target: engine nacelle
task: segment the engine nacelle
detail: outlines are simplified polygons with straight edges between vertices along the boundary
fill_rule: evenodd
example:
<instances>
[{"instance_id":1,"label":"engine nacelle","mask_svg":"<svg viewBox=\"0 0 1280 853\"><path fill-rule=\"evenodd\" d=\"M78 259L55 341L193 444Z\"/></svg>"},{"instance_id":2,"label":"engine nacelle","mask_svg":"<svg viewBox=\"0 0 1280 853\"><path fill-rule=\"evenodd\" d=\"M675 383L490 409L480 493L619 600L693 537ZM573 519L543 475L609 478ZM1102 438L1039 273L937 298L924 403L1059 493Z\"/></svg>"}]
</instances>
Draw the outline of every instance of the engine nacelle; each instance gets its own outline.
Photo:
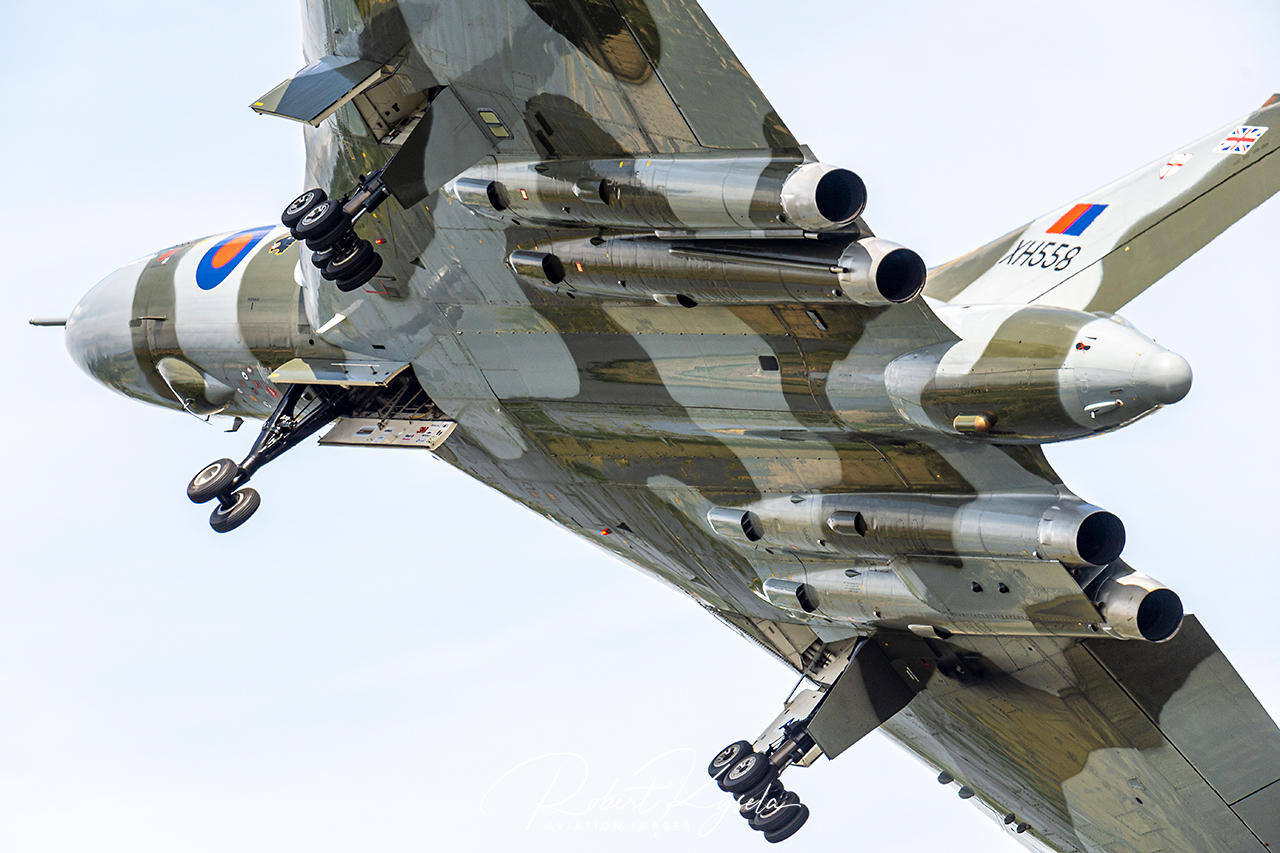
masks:
<instances>
[{"instance_id":1,"label":"engine nacelle","mask_svg":"<svg viewBox=\"0 0 1280 853\"><path fill-rule=\"evenodd\" d=\"M1184 617L1184 608L1179 596L1158 581L1134 570L1122 561L1116 561L1101 572L1084 590L1104 618L1103 631L1120 638L1164 642L1174 637L1180 628Z\"/></svg>"},{"instance_id":2,"label":"engine nacelle","mask_svg":"<svg viewBox=\"0 0 1280 853\"><path fill-rule=\"evenodd\" d=\"M643 159L520 161L490 161L471 168L443 188L448 195L484 216L559 224L568 223L619 230L702 235L712 232L734 232L746 236L770 233L798 235L839 230L853 224L866 205L866 186L853 172L803 160L801 156L753 152L661 155Z\"/></svg>"},{"instance_id":3,"label":"engine nacelle","mask_svg":"<svg viewBox=\"0 0 1280 853\"><path fill-rule=\"evenodd\" d=\"M726 304L791 302L887 305L906 302L918 296L926 281L926 267L918 253L875 237L857 239L841 236L823 240L691 241L674 242L650 237L599 238L546 241L528 249L514 250L507 261L513 270L537 284L553 290L609 300L655 300L665 304Z\"/></svg>"},{"instance_id":4,"label":"engine nacelle","mask_svg":"<svg viewBox=\"0 0 1280 853\"><path fill-rule=\"evenodd\" d=\"M758 544L817 554L846 555L864 559L884 560L899 556L932 556L1051 560L1071 566L1105 566L1118 559L1125 545L1125 528L1117 516L1072 496L1051 497L992 495L969 499L941 496L815 495L795 503L791 497L767 498L747 508L714 507L708 514L708 524L716 534L747 544Z\"/></svg>"}]
</instances>

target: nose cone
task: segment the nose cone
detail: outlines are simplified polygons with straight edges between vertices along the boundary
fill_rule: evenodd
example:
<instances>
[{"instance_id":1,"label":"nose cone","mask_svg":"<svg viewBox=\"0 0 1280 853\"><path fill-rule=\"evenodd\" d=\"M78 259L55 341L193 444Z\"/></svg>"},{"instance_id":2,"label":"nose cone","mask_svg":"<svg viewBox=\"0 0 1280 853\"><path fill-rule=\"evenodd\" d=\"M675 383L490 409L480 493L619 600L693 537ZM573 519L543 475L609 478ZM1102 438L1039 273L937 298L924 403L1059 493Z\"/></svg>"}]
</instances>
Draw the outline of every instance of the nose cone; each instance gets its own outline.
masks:
<instances>
[{"instance_id":1,"label":"nose cone","mask_svg":"<svg viewBox=\"0 0 1280 853\"><path fill-rule=\"evenodd\" d=\"M141 379L141 369L135 356L130 324L137 285L145 260L114 272L97 285L79 302L68 319L65 335L66 346L72 358L82 370L109 387L132 396L137 396Z\"/></svg>"},{"instance_id":2,"label":"nose cone","mask_svg":"<svg viewBox=\"0 0 1280 853\"><path fill-rule=\"evenodd\" d=\"M1137 392L1144 399L1163 405L1173 404L1183 399L1191 388L1193 376L1189 363L1181 356L1167 350L1159 349L1143 354L1134 366L1133 377Z\"/></svg>"}]
</instances>

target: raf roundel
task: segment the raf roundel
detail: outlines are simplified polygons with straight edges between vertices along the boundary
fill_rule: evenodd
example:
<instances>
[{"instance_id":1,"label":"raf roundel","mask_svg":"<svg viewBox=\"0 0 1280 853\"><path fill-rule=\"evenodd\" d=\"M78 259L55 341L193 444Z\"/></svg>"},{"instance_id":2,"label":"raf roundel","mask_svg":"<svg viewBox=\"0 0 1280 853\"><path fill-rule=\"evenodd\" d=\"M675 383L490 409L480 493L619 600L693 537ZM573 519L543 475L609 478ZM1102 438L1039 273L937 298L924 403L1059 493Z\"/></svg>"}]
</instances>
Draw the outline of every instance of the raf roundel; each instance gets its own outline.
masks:
<instances>
[{"instance_id":1,"label":"raf roundel","mask_svg":"<svg viewBox=\"0 0 1280 853\"><path fill-rule=\"evenodd\" d=\"M271 226L231 234L219 241L205 252L196 270L196 283L201 290L210 290L222 283L239 264L266 235L272 231Z\"/></svg>"}]
</instances>

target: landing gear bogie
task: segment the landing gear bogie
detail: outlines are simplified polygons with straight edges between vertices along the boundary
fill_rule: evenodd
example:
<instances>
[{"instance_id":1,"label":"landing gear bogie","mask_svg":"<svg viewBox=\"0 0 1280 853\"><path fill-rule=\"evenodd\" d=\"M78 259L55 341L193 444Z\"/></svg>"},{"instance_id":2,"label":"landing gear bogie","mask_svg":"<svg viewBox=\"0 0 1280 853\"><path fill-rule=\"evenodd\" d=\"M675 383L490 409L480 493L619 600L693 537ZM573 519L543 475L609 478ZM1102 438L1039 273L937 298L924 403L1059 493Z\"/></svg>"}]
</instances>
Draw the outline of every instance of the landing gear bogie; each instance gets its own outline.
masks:
<instances>
[{"instance_id":1,"label":"landing gear bogie","mask_svg":"<svg viewBox=\"0 0 1280 853\"><path fill-rule=\"evenodd\" d=\"M307 247L314 252L322 252L332 249L338 249L343 241L353 236L353 232L349 221L333 231L305 240Z\"/></svg>"},{"instance_id":2,"label":"landing gear bogie","mask_svg":"<svg viewBox=\"0 0 1280 853\"><path fill-rule=\"evenodd\" d=\"M708 766L708 772L721 789L735 796L739 803L739 812L752 829L761 832L770 843L780 842L797 832L808 819L809 811L801 802L798 795L785 789L779 778L782 772L793 764L807 765L815 756L816 743L807 731L807 718L792 720L781 727L779 739L761 753L748 741L737 741L720 751Z\"/></svg>"},{"instance_id":3,"label":"landing gear bogie","mask_svg":"<svg viewBox=\"0 0 1280 853\"><path fill-rule=\"evenodd\" d=\"M383 182L380 171L362 177L356 189L342 199L329 199L321 189L307 190L285 209L282 219L297 239L303 240L313 253L312 261L326 280L334 281L339 290L347 292L357 289L372 279L381 268L382 260L368 240L361 239L355 234L354 225L365 214L371 212L390 196L390 191Z\"/></svg>"}]
</instances>

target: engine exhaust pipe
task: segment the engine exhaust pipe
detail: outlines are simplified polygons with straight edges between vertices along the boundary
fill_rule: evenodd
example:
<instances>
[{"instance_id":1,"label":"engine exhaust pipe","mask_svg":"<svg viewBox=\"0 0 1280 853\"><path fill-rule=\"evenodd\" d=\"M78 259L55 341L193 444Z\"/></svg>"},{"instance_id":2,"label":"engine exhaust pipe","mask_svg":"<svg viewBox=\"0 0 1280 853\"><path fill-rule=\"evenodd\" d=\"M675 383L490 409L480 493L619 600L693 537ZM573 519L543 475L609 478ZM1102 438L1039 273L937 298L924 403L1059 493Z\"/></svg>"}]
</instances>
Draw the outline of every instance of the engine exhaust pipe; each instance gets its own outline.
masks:
<instances>
[{"instance_id":1,"label":"engine exhaust pipe","mask_svg":"<svg viewBox=\"0 0 1280 853\"><path fill-rule=\"evenodd\" d=\"M805 583L777 578L769 578L763 582L763 591L766 599L771 603L780 608L807 613L813 613L817 608L817 602L812 590Z\"/></svg>"},{"instance_id":2,"label":"engine exhaust pipe","mask_svg":"<svg viewBox=\"0 0 1280 853\"><path fill-rule=\"evenodd\" d=\"M1179 596L1156 580L1136 571L1120 560L1105 568L1085 590L1105 620L1103 628L1108 634L1125 639L1140 639L1159 643L1172 639L1181 627L1185 610Z\"/></svg>"}]
</instances>

